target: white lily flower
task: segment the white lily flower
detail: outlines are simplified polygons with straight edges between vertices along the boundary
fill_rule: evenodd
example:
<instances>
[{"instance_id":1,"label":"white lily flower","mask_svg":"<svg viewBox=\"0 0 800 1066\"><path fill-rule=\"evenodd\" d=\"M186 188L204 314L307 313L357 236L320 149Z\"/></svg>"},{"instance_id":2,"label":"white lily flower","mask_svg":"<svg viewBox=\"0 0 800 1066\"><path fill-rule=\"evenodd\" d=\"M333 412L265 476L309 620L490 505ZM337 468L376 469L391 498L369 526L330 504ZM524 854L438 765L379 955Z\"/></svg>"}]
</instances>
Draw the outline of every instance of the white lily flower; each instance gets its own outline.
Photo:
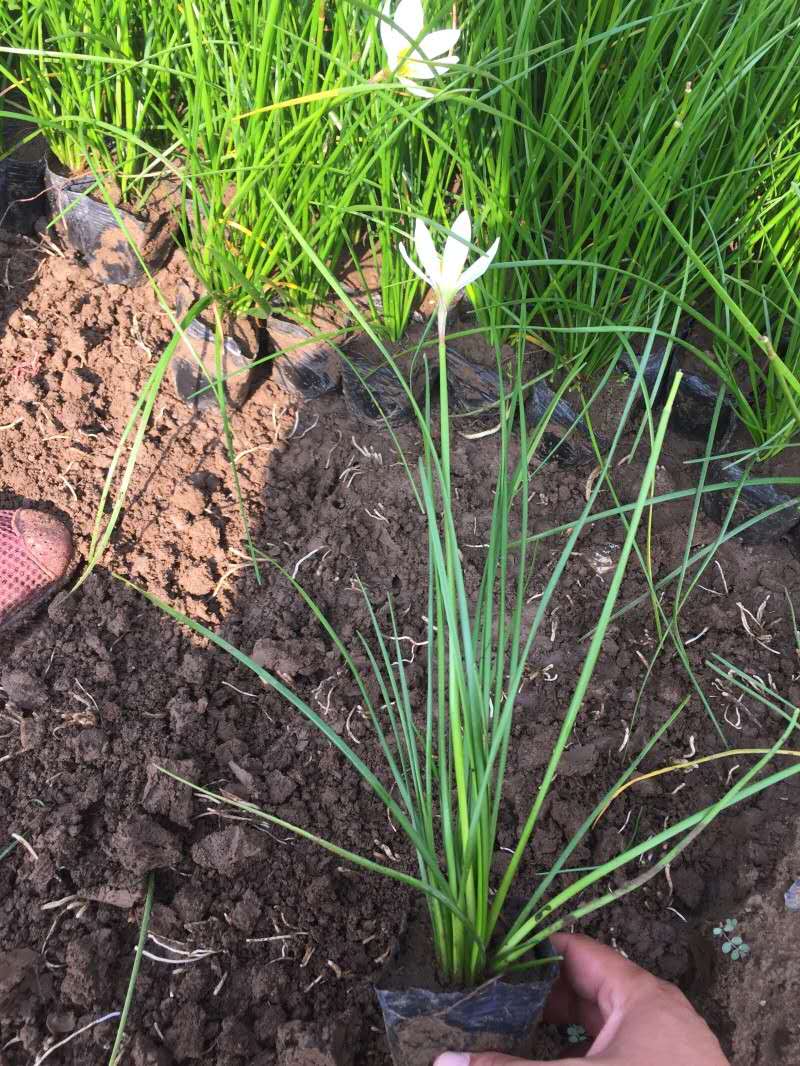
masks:
<instances>
[{"instance_id":1,"label":"white lily flower","mask_svg":"<svg viewBox=\"0 0 800 1066\"><path fill-rule=\"evenodd\" d=\"M420 219L416 220L414 238L415 248L421 267L411 259L403 243L399 245L399 251L411 269L424 281L432 287L437 297L440 315L444 315L458 293L483 275L493 261L499 246L499 238L495 240L485 255L480 256L472 265L464 269L471 241L471 223L468 211L462 211L454 223L452 229L445 242L443 253L438 253L428 228Z\"/></svg>"},{"instance_id":2,"label":"white lily flower","mask_svg":"<svg viewBox=\"0 0 800 1066\"><path fill-rule=\"evenodd\" d=\"M381 13L380 26L381 39L386 52L388 69L414 95L429 98L434 94L420 87L417 82L431 79L446 72L449 67L458 62L458 56L447 55L455 45L460 35L459 28L435 31L422 36L424 27L424 14L421 0L400 0L393 14L389 13L391 0L385 0Z\"/></svg>"}]
</instances>

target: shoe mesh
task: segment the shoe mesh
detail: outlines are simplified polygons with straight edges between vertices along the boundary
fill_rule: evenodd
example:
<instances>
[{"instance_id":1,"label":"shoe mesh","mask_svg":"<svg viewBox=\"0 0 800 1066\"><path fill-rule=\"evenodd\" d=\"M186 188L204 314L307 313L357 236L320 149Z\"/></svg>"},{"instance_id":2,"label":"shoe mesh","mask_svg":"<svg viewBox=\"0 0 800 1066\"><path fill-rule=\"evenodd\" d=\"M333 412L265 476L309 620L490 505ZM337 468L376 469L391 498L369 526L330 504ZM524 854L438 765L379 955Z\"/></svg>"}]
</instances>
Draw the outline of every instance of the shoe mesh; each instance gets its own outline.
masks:
<instances>
[{"instance_id":1,"label":"shoe mesh","mask_svg":"<svg viewBox=\"0 0 800 1066\"><path fill-rule=\"evenodd\" d=\"M0 511L0 625L9 617L39 597L53 583L30 556L22 539L18 536L13 527L13 511Z\"/></svg>"}]
</instances>

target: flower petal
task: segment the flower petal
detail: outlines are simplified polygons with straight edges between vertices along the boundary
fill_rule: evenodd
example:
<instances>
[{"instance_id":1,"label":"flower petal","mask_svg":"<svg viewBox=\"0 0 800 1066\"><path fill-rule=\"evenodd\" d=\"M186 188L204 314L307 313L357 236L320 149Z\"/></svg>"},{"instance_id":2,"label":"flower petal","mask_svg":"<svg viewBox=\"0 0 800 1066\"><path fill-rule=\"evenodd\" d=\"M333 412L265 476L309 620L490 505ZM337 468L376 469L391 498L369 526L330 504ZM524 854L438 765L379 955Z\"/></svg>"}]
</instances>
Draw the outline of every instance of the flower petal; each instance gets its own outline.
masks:
<instances>
[{"instance_id":1,"label":"flower petal","mask_svg":"<svg viewBox=\"0 0 800 1066\"><path fill-rule=\"evenodd\" d=\"M442 263L441 258L435 247L432 237L428 228L422 220L417 219L415 225L414 239L416 251L423 268L432 285L439 285L442 272Z\"/></svg>"},{"instance_id":2,"label":"flower petal","mask_svg":"<svg viewBox=\"0 0 800 1066\"><path fill-rule=\"evenodd\" d=\"M429 80L436 77L436 72L431 65L419 61L406 59L402 67L404 74L399 77L401 81L408 82L412 82L422 80Z\"/></svg>"},{"instance_id":3,"label":"flower petal","mask_svg":"<svg viewBox=\"0 0 800 1066\"><path fill-rule=\"evenodd\" d=\"M412 270L424 282L429 285L433 284L431 281L420 268L411 258L406 249L404 244L400 241L399 246L399 250L401 255Z\"/></svg>"},{"instance_id":4,"label":"flower petal","mask_svg":"<svg viewBox=\"0 0 800 1066\"><path fill-rule=\"evenodd\" d=\"M424 14L421 0L400 0L394 14L394 21L397 28L396 32L400 32L403 37L405 48L409 48L422 36L424 25Z\"/></svg>"},{"instance_id":5,"label":"flower petal","mask_svg":"<svg viewBox=\"0 0 800 1066\"><path fill-rule=\"evenodd\" d=\"M459 215L453 224L451 233L446 240L442 257L442 272L446 285L452 288L456 288L460 286L459 278L465 265L470 248L471 236L471 224L468 212L464 210Z\"/></svg>"},{"instance_id":6,"label":"flower petal","mask_svg":"<svg viewBox=\"0 0 800 1066\"><path fill-rule=\"evenodd\" d=\"M403 67L405 75L415 80L428 80L445 73L449 68L450 64L457 62L457 57L453 57L452 61L447 57L441 58L434 61L427 61L416 57L416 52L410 57L406 57Z\"/></svg>"},{"instance_id":7,"label":"flower petal","mask_svg":"<svg viewBox=\"0 0 800 1066\"><path fill-rule=\"evenodd\" d=\"M497 252L499 245L499 238L497 238L487 253L474 262L462 275L457 286L461 289L465 288L482 276L491 264Z\"/></svg>"},{"instance_id":8,"label":"flower petal","mask_svg":"<svg viewBox=\"0 0 800 1066\"><path fill-rule=\"evenodd\" d=\"M448 29L429 33L418 43L417 50L425 59L433 59L444 55L452 50L460 37L460 29Z\"/></svg>"},{"instance_id":9,"label":"flower petal","mask_svg":"<svg viewBox=\"0 0 800 1066\"><path fill-rule=\"evenodd\" d=\"M389 70L394 70L399 62L399 52L402 48L397 31L391 23L395 21L391 11L391 0L385 0L381 10L379 21L379 30L382 43L387 56Z\"/></svg>"},{"instance_id":10,"label":"flower petal","mask_svg":"<svg viewBox=\"0 0 800 1066\"><path fill-rule=\"evenodd\" d=\"M394 21L393 15L391 15L391 0L384 0L384 4L381 8L381 13L378 17L378 28L381 35L381 43L387 53L393 50L394 45L393 38L395 30L388 24Z\"/></svg>"},{"instance_id":11,"label":"flower petal","mask_svg":"<svg viewBox=\"0 0 800 1066\"><path fill-rule=\"evenodd\" d=\"M415 81L403 76L398 76L398 80L406 89L412 95L425 99L433 99L435 95L434 93L417 85Z\"/></svg>"}]
</instances>

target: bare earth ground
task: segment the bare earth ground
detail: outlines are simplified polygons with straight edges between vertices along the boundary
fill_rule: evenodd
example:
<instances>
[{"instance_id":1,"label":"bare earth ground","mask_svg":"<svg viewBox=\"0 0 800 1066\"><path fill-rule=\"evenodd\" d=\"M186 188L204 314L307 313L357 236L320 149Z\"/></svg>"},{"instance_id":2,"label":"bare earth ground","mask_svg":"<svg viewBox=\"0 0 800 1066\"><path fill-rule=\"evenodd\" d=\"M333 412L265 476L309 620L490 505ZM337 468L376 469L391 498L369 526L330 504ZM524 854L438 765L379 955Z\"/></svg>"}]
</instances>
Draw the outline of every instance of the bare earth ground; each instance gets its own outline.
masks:
<instances>
[{"instance_id":1,"label":"bare earth ground","mask_svg":"<svg viewBox=\"0 0 800 1066\"><path fill-rule=\"evenodd\" d=\"M297 714L235 663L176 625L111 574L116 571L212 627L285 678L377 767L380 763L354 688L329 641L283 578L266 566L259 582L243 557L242 527L215 414L192 416L167 383L160 396L121 524L102 567L77 591L0 641L0 712L2 716L0 851L15 833L25 840L0 860L0 1062L29 1065L50 1045L122 1005L137 937L147 874L156 870L150 953L185 964L143 959L125 1057L137 1066L329 1063L387 1064L371 983L394 949L411 904L407 891L348 868L310 846L235 819L157 774L154 761L209 786L234 792L345 845L411 869L411 857L381 809L332 749ZM150 291L100 286L78 263L9 237L0 244L0 487L68 518L84 558L106 467L137 393L171 332ZM797 814L800 785L790 782L725 816L663 875L583 927L684 988L718 1031L736 1066L769 1066L800 1061L800 915L785 912L782 893L800 872ZM411 690L424 695L424 526L388 435L353 423L338 396L299 408L269 380L233 420L238 468L257 546L297 573L347 640L369 621L354 580L361 577L383 619L391 592L407 641ZM765 548L724 547L683 610L682 627L693 665L733 748L773 744L780 728L769 712L715 689L705 658L715 652L772 682L784 696L800 701L800 669L784 596L786 586L800 603L798 540ZM646 603L614 624L521 881L531 886L628 760L692 687L670 648L656 663L636 714L633 707L655 644L652 610ZM618 523L597 523L578 545L533 652L516 728L499 844L513 845L567 704L608 580L601 561L622 538ZM590 866L715 798L751 762L743 755L637 785L613 805L574 857L574 866ZM492 438L458 441L453 461L467 580L476 589L489 519L496 446ZM551 464L534 478L535 526L542 530L575 517L583 503L586 473ZM711 721L695 696L647 767L721 749ZM652 565L662 575L680 562L686 530L685 509L657 515ZM92 1065L108 1062L114 1020L89 1028L48 1061ZM752 957L737 964L724 957L710 929L728 915L737 917ZM563 542L551 537L539 549L534 589L539 592ZM765 599L763 644L744 632L739 604L756 612ZM623 585L623 604L643 593L643 578L634 564ZM562 1034L544 1033L543 1049L554 1058L566 1047ZM158 279L170 293L183 271L175 259ZM418 438L411 428L398 436L411 462L417 456ZM696 545L712 539L715 527L701 521Z\"/></svg>"}]
</instances>

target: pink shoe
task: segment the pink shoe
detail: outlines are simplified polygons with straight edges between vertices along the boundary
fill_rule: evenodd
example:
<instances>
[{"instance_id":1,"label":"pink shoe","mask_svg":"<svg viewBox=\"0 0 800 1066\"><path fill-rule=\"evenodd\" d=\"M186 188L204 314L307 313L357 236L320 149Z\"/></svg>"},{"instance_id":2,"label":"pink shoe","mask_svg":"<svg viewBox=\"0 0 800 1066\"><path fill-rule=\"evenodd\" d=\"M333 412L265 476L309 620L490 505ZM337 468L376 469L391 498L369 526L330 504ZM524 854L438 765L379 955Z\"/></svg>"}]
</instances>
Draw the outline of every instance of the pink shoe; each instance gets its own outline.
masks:
<instances>
[{"instance_id":1,"label":"pink shoe","mask_svg":"<svg viewBox=\"0 0 800 1066\"><path fill-rule=\"evenodd\" d=\"M53 516L36 510L21 508L16 510L0 510L0 630L30 613L62 585L68 577L73 554L72 538L66 526Z\"/></svg>"}]
</instances>

